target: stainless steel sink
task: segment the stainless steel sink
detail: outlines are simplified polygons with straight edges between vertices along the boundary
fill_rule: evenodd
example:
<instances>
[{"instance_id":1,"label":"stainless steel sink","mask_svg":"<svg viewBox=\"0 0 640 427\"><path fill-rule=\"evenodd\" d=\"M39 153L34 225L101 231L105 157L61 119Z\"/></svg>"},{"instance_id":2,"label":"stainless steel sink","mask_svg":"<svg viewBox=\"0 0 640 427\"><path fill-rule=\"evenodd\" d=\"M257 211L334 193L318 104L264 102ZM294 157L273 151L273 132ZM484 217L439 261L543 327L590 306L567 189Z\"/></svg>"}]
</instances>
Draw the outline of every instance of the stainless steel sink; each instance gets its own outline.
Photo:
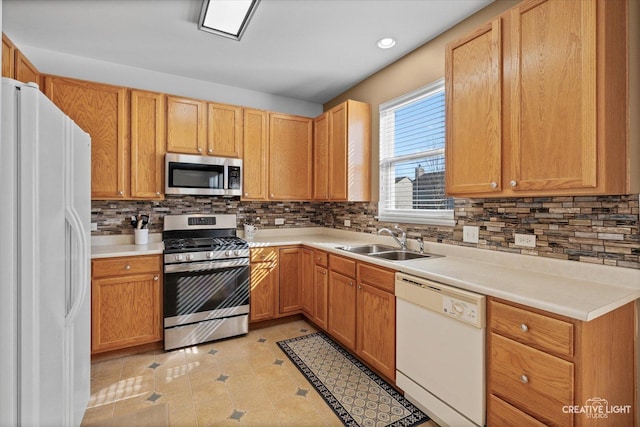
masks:
<instances>
[{"instance_id":1,"label":"stainless steel sink","mask_svg":"<svg viewBox=\"0 0 640 427\"><path fill-rule=\"evenodd\" d=\"M393 251L395 247L385 245L373 244L368 245L338 247L337 249L348 251L353 253L362 254L369 254L379 252Z\"/></svg>"},{"instance_id":2,"label":"stainless steel sink","mask_svg":"<svg viewBox=\"0 0 640 427\"><path fill-rule=\"evenodd\" d=\"M414 259L425 258L429 258L438 257L435 255L408 251L398 250L388 251L384 252L372 253L367 254L368 256L390 260L395 261L402 261Z\"/></svg>"}]
</instances>

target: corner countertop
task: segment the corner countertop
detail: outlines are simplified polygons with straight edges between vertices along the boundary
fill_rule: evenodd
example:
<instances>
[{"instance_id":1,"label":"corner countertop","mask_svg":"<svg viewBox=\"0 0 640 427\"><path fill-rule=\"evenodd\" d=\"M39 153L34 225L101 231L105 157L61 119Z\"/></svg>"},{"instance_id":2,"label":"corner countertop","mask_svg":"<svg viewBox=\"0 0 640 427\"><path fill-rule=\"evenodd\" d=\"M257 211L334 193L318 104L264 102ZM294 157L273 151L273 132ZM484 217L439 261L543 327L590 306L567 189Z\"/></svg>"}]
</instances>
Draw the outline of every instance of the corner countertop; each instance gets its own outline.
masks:
<instances>
[{"instance_id":1,"label":"corner countertop","mask_svg":"<svg viewBox=\"0 0 640 427\"><path fill-rule=\"evenodd\" d=\"M459 246L425 242L425 252L436 254L443 257L402 261L391 261L347 252L337 248L343 246L376 243L396 245L390 237L318 227L313 228L279 229L260 229L257 237L248 241L251 248L273 246L304 245L335 254L348 257L485 295L492 296L583 321L592 320L640 297L640 270L492 251ZM97 236L92 239L92 258L154 254L162 254L163 247L159 237L152 234L148 245L132 245L131 238L116 242L113 237L101 239ZM417 249L416 240L409 240L409 249Z\"/></svg>"}]
</instances>

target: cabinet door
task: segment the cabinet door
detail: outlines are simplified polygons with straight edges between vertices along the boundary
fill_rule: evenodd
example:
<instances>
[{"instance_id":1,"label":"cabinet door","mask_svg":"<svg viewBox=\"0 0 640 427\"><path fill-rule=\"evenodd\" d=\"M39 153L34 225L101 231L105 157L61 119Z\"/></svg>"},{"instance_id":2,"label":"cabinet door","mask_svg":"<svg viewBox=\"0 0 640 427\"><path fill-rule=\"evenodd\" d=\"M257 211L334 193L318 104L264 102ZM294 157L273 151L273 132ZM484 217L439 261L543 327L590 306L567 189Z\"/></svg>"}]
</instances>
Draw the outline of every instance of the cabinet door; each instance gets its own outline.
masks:
<instances>
[{"instance_id":1,"label":"cabinet door","mask_svg":"<svg viewBox=\"0 0 640 427\"><path fill-rule=\"evenodd\" d=\"M206 102L192 99L180 98L172 96L167 96L167 151L170 152L188 154L202 154L205 146L206 132Z\"/></svg>"},{"instance_id":2,"label":"cabinet door","mask_svg":"<svg viewBox=\"0 0 640 427\"><path fill-rule=\"evenodd\" d=\"M2 32L2 77L15 78L15 66L14 64L16 47L7 36Z\"/></svg>"},{"instance_id":3,"label":"cabinet door","mask_svg":"<svg viewBox=\"0 0 640 427\"><path fill-rule=\"evenodd\" d=\"M279 250L279 313L284 314L296 311L302 309L301 300L302 302L301 272L302 248L284 248Z\"/></svg>"},{"instance_id":4,"label":"cabinet door","mask_svg":"<svg viewBox=\"0 0 640 427\"><path fill-rule=\"evenodd\" d=\"M303 248L301 254L302 263L301 266L302 270L301 277L301 303L302 309L309 317L313 318L314 312L314 269L315 265L314 258L314 253L312 249Z\"/></svg>"},{"instance_id":5,"label":"cabinet door","mask_svg":"<svg viewBox=\"0 0 640 427\"><path fill-rule=\"evenodd\" d=\"M391 379L395 379L395 298L393 294L359 282L357 292L357 354L381 373Z\"/></svg>"},{"instance_id":6,"label":"cabinet door","mask_svg":"<svg viewBox=\"0 0 640 427\"><path fill-rule=\"evenodd\" d=\"M165 146L165 96L159 93L131 90L131 197L141 199L162 199L164 184L163 177Z\"/></svg>"},{"instance_id":7,"label":"cabinet door","mask_svg":"<svg viewBox=\"0 0 640 427\"><path fill-rule=\"evenodd\" d=\"M243 200L268 200L267 190L268 188L267 182L268 178L268 113L264 111L244 109L243 132Z\"/></svg>"},{"instance_id":8,"label":"cabinet door","mask_svg":"<svg viewBox=\"0 0 640 427\"><path fill-rule=\"evenodd\" d=\"M242 140L243 121L242 108L225 104L209 103L207 106L208 111L207 128L207 154L215 156L242 158Z\"/></svg>"},{"instance_id":9,"label":"cabinet door","mask_svg":"<svg viewBox=\"0 0 640 427\"><path fill-rule=\"evenodd\" d=\"M327 268L320 265L315 265L313 282L314 286L314 314L313 319L315 324L325 330L328 328L328 302L329 280Z\"/></svg>"},{"instance_id":10,"label":"cabinet door","mask_svg":"<svg viewBox=\"0 0 640 427\"><path fill-rule=\"evenodd\" d=\"M269 133L269 198L277 200L311 200L312 192L312 122L310 118L280 114L270 114Z\"/></svg>"},{"instance_id":11,"label":"cabinet door","mask_svg":"<svg viewBox=\"0 0 640 427\"><path fill-rule=\"evenodd\" d=\"M272 319L277 315L277 309L278 262L260 262L258 263L251 263L250 270L251 279L250 302L250 321L258 321Z\"/></svg>"},{"instance_id":12,"label":"cabinet door","mask_svg":"<svg viewBox=\"0 0 640 427\"><path fill-rule=\"evenodd\" d=\"M328 133L329 129L328 122L328 114L325 113L314 119L313 156L314 175L313 186L313 196L314 200L327 200L329 196L329 146Z\"/></svg>"},{"instance_id":13,"label":"cabinet door","mask_svg":"<svg viewBox=\"0 0 640 427\"><path fill-rule=\"evenodd\" d=\"M502 76L501 20L497 19L476 31L466 38L447 46L446 55L445 89L446 103L446 142L445 150L446 172L446 193L452 195L497 192L501 191L502 149L501 75Z\"/></svg>"},{"instance_id":14,"label":"cabinet door","mask_svg":"<svg viewBox=\"0 0 640 427\"><path fill-rule=\"evenodd\" d=\"M25 83L30 82L34 82L40 85L40 73L38 70L27 58L20 50L16 49L15 52L15 79Z\"/></svg>"},{"instance_id":15,"label":"cabinet door","mask_svg":"<svg viewBox=\"0 0 640 427\"><path fill-rule=\"evenodd\" d=\"M355 279L343 275L334 271L330 271L329 282L329 302L328 329L329 333L337 339L349 349L356 350L356 294Z\"/></svg>"},{"instance_id":16,"label":"cabinet door","mask_svg":"<svg viewBox=\"0 0 640 427\"><path fill-rule=\"evenodd\" d=\"M329 175L328 179L329 193L330 200L347 200L347 183L348 177L347 173L348 165L348 155L347 148L348 144L347 135L347 104L343 103L328 111L329 121L329 145L328 149L329 167Z\"/></svg>"},{"instance_id":17,"label":"cabinet door","mask_svg":"<svg viewBox=\"0 0 640 427\"><path fill-rule=\"evenodd\" d=\"M596 57L596 1L547 1L525 2L512 10L510 42L511 126L510 138L512 164L508 184L515 190L547 190L596 187L597 176Z\"/></svg>"},{"instance_id":18,"label":"cabinet door","mask_svg":"<svg viewBox=\"0 0 640 427\"><path fill-rule=\"evenodd\" d=\"M160 273L93 279L92 284L92 353L103 352L162 340L161 295L161 280Z\"/></svg>"},{"instance_id":19,"label":"cabinet door","mask_svg":"<svg viewBox=\"0 0 640 427\"><path fill-rule=\"evenodd\" d=\"M106 85L60 77L46 76L45 81L45 93L56 105L87 133L91 136L91 177L92 199L122 199L129 196L129 187L128 136L129 130L128 115L128 92L126 88Z\"/></svg>"}]
</instances>

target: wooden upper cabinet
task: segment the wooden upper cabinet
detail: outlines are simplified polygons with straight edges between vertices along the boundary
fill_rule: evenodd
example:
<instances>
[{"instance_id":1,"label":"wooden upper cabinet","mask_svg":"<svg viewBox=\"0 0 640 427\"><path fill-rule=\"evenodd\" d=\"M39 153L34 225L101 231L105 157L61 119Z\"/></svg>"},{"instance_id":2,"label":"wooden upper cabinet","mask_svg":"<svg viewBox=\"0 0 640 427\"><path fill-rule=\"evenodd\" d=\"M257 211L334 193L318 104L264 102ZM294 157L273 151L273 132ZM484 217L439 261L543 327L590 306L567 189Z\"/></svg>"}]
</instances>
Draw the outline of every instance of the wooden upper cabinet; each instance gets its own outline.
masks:
<instances>
[{"instance_id":1,"label":"wooden upper cabinet","mask_svg":"<svg viewBox=\"0 0 640 427\"><path fill-rule=\"evenodd\" d=\"M243 200L268 200L268 134L268 112L259 110L244 109L243 128Z\"/></svg>"},{"instance_id":2,"label":"wooden upper cabinet","mask_svg":"<svg viewBox=\"0 0 640 427\"><path fill-rule=\"evenodd\" d=\"M313 192L313 196L314 200L325 200L329 199L329 149L328 142L329 122L328 113L324 113L313 120L314 129L313 144L313 163L314 167Z\"/></svg>"},{"instance_id":3,"label":"wooden upper cabinet","mask_svg":"<svg viewBox=\"0 0 640 427\"><path fill-rule=\"evenodd\" d=\"M198 100L171 96L167 96L167 151L170 152L188 154L204 154L206 143L206 102Z\"/></svg>"},{"instance_id":4,"label":"wooden upper cabinet","mask_svg":"<svg viewBox=\"0 0 640 427\"><path fill-rule=\"evenodd\" d=\"M446 181L448 194L468 197L604 194L628 194L639 190L631 179L631 168L640 163L638 151L628 150L629 102L628 77L627 2L599 0L568 1L558 0L525 0L470 36L447 46L446 63L447 119L447 158Z\"/></svg>"},{"instance_id":5,"label":"wooden upper cabinet","mask_svg":"<svg viewBox=\"0 0 640 427\"><path fill-rule=\"evenodd\" d=\"M165 146L165 94L132 90L131 95L131 197L138 199L161 199L163 195L164 182L163 177Z\"/></svg>"},{"instance_id":6,"label":"wooden upper cabinet","mask_svg":"<svg viewBox=\"0 0 640 427\"><path fill-rule=\"evenodd\" d=\"M91 136L92 199L121 199L129 197L128 131L129 133L128 92L126 88L95 83L60 77L45 76L45 94L80 127Z\"/></svg>"},{"instance_id":7,"label":"wooden upper cabinet","mask_svg":"<svg viewBox=\"0 0 640 427\"><path fill-rule=\"evenodd\" d=\"M40 85L41 83L41 75L38 70L4 33L2 33L2 77L8 77L25 83L30 82L34 82Z\"/></svg>"},{"instance_id":8,"label":"wooden upper cabinet","mask_svg":"<svg viewBox=\"0 0 640 427\"><path fill-rule=\"evenodd\" d=\"M313 130L312 119L305 117L284 114L273 113L269 115L269 198L280 200L308 200L312 198L312 134Z\"/></svg>"},{"instance_id":9,"label":"wooden upper cabinet","mask_svg":"<svg viewBox=\"0 0 640 427\"><path fill-rule=\"evenodd\" d=\"M314 120L314 200L353 201L369 201L371 197L371 109L369 104L352 100L348 100L332 108Z\"/></svg>"},{"instance_id":10,"label":"wooden upper cabinet","mask_svg":"<svg viewBox=\"0 0 640 427\"><path fill-rule=\"evenodd\" d=\"M16 47L8 37L2 32L2 77L15 78L15 66L14 64Z\"/></svg>"},{"instance_id":11,"label":"wooden upper cabinet","mask_svg":"<svg viewBox=\"0 0 640 427\"><path fill-rule=\"evenodd\" d=\"M39 85L41 84L41 76L38 70L27 58L20 50L16 49L15 52L15 79L25 83L30 82L34 82Z\"/></svg>"},{"instance_id":12,"label":"wooden upper cabinet","mask_svg":"<svg viewBox=\"0 0 640 427\"><path fill-rule=\"evenodd\" d=\"M207 154L217 156L242 158L243 131L243 115L241 107L229 105L213 103L208 103L207 108L208 112L207 129Z\"/></svg>"},{"instance_id":13,"label":"wooden upper cabinet","mask_svg":"<svg viewBox=\"0 0 640 427\"><path fill-rule=\"evenodd\" d=\"M446 172L446 192L452 194L467 194L497 192L501 190L502 147L501 126L501 19L496 19L468 36L450 45L446 51L447 68L445 81L446 111L446 142L445 146Z\"/></svg>"}]
</instances>

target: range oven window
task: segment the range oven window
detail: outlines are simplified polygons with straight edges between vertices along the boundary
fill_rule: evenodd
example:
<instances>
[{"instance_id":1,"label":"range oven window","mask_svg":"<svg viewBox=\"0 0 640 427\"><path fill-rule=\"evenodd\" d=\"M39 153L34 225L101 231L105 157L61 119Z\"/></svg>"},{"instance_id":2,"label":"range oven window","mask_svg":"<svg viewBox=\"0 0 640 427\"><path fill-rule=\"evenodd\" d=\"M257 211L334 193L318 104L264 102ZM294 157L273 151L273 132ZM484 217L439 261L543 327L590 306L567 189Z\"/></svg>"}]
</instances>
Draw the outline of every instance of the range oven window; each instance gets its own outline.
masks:
<instances>
[{"instance_id":1,"label":"range oven window","mask_svg":"<svg viewBox=\"0 0 640 427\"><path fill-rule=\"evenodd\" d=\"M245 305L249 305L249 266L240 266L210 270L188 271L165 273L164 294L164 318L170 318L178 316L189 315Z\"/></svg>"},{"instance_id":2,"label":"range oven window","mask_svg":"<svg viewBox=\"0 0 640 427\"><path fill-rule=\"evenodd\" d=\"M224 189L224 165L198 164L169 162L168 166L169 180L169 187L196 188Z\"/></svg>"}]
</instances>

